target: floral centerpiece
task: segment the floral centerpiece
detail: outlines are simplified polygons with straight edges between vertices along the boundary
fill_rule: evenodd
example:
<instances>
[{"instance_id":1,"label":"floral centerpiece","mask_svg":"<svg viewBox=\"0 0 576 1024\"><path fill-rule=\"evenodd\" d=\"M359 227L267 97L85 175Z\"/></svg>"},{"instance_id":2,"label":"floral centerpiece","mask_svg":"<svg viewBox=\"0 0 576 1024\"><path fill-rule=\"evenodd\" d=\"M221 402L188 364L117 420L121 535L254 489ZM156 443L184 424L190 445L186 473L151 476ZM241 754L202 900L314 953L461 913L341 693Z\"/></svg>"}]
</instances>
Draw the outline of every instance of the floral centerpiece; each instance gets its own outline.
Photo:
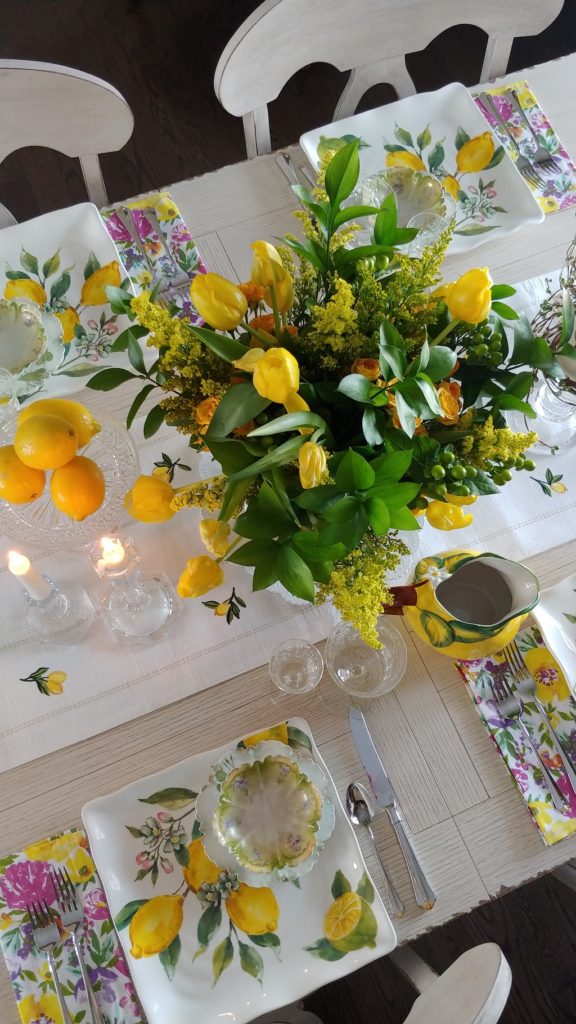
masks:
<instances>
[{"instance_id":1,"label":"floral centerpiece","mask_svg":"<svg viewBox=\"0 0 576 1024\"><path fill-rule=\"evenodd\" d=\"M157 388L162 396L145 419L144 433L149 437L165 420L190 436L191 448L211 451L217 471L211 479L174 489L165 470L138 479L127 496L127 508L136 518L158 522L192 506L211 513L199 526L208 553L188 560L177 587L182 597L200 597L224 581L226 562L253 567L253 588L260 591L279 581L293 594L310 602L331 599L345 619L353 621L367 641L377 645L375 625L383 606L391 601L385 577L407 551L402 534L420 529L419 516L440 529L461 529L473 520L468 506L509 482L515 471L535 468L523 453L537 439L534 433L515 434L505 425L507 409L535 416L526 400L536 368L560 379L564 374L545 338L534 338L529 324L503 301L515 291L509 285L493 284L487 269L471 269L454 282L438 287L450 228L417 259L402 252L416 231L398 227L394 197L390 194L379 207L346 205L360 175L357 140L326 156L316 189L293 188L302 203L303 240L288 236L278 249L264 241L254 241L251 279L240 286L211 272L194 278L191 297L206 326L194 326L159 307L148 293L135 298L120 289L108 289L114 309L128 314L135 322L115 343L126 347L133 369L104 369L89 381L92 388L107 389L136 376L144 383L128 414L129 426L148 395ZM375 217L371 245L354 245L357 220ZM241 613L236 596L232 602L204 602L230 620ZM141 342L145 339L159 351L148 365Z\"/></svg>"}]
</instances>

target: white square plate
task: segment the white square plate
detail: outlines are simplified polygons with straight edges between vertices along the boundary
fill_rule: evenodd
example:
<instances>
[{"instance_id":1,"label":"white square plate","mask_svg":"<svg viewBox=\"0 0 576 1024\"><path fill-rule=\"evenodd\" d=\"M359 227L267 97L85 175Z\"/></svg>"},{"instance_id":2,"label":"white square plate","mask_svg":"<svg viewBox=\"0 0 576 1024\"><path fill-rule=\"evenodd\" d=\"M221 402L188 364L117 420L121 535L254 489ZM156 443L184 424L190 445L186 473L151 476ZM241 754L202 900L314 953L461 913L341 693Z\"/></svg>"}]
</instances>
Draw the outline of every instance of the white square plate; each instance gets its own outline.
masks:
<instances>
[{"instance_id":1,"label":"white square plate","mask_svg":"<svg viewBox=\"0 0 576 1024\"><path fill-rule=\"evenodd\" d=\"M417 94L391 104L355 115L306 133L300 137L300 143L311 162L316 166L327 140L357 137L361 139L360 158L361 180L386 168L388 161L401 161L414 169L431 172L441 180L447 179L457 201L457 222L450 248L451 253L468 251L488 240L512 233L525 225L542 221L544 214L530 190L492 132L465 87L458 82L433 92ZM457 155L466 142L486 133L494 145L493 165L462 173L457 168ZM464 166L482 165L483 146L471 153Z\"/></svg>"},{"instance_id":2,"label":"white square plate","mask_svg":"<svg viewBox=\"0 0 576 1024\"><path fill-rule=\"evenodd\" d=\"M102 297L102 283L120 284L133 290L114 243L110 237L95 205L83 203L46 214L28 221L0 230L0 295L4 298L25 298L34 302L43 310L63 316L65 352L61 364L44 383L41 389L42 394L65 394L79 389L85 379L104 367L127 365L126 352L113 352L113 345L120 332L130 325L127 317L113 313L108 302L93 302ZM87 283L87 279L103 268L108 268L100 278Z\"/></svg>"},{"instance_id":3,"label":"white square plate","mask_svg":"<svg viewBox=\"0 0 576 1024\"><path fill-rule=\"evenodd\" d=\"M547 645L555 656L563 669L571 692L576 698L576 574L573 574L552 587L543 589L540 594L539 601L532 613L542 631Z\"/></svg>"},{"instance_id":4,"label":"white square plate","mask_svg":"<svg viewBox=\"0 0 576 1024\"><path fill-rule=\"evenodd\" d=\"M183 832L185 848L194 836L194 797L208 779L211 766L235 743L228 743L218 749L198 754L172 767L86 805L82 813L92 853L114 917L128 919L138 906L155 897L185 892L182 921L168 949L161 953L133 958L129 924L118 932L149 1024L173 1024L186 1021L219 1024L226 1018L240 1024L287 1004L393 950L397 939L384 907L367 874L357 841L305 720L297 718L275 727L272 737L286 741L302 756L312 756L325 772L328 784L327 792L336 809L336 826L312 871L299 879L299 887L287 881L269 889L239 889L231 913L223 899L219 914L205 910L196 892L205 873L200 869L197 855L200 839L187 869L182 866L182 852L176 853L162 837L156 871L150 867L159 838L156 830ZM361 912L357 925L341 948L334 947L323 934L323 921L330 906L348 892L347 902ZM175 899L165 904L167 930L159 944L170 938L174 929ZM149 936L137 935L138 942L150 941ZM184 882L183 871L188 870L188 887Z\"/></svg>"}]
</instances>

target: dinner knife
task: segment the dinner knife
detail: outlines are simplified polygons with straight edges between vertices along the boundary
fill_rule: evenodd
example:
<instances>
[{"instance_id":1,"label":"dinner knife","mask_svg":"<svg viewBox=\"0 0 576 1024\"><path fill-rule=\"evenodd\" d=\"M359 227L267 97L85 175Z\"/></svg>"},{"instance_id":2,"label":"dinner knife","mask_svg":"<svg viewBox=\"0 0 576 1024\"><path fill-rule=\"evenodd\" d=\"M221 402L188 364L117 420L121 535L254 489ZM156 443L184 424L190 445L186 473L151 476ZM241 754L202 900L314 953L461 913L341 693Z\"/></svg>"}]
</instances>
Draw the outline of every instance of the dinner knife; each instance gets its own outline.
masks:
<instances>
[{"instance_id":1,"label":"dinner knife","mask_svg":"<svg viewBox=\"0 0 576 1024\"><path fill-rule=\"evenodd\" d=\"M356 749L367 775L378 806L386 810L394 829L402 851L410 877L417 904L426 911L432 909L436 901L436 895L429 884L419 863L410 840L405 831L396 801L395 795L371 735L363 714L359 708L352 704L349 714L349 722Z\"/></svg>"}]
</instances>

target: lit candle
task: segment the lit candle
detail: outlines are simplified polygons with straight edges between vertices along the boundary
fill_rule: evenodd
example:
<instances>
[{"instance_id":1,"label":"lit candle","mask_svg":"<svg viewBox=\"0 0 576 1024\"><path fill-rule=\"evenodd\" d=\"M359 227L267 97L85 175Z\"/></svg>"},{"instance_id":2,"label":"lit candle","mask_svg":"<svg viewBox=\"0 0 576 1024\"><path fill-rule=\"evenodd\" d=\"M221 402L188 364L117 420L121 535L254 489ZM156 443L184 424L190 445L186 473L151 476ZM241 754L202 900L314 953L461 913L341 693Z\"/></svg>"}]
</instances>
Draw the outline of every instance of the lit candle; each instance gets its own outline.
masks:
<instances>
[{"instance_id":1,"label":"lit candle","mask_svg":"<svg viewBox=\"0 0 576 1024\"><path fill-rule=\"evenodd\" d=\"M44 600L51 595L52 589L50 585L42 576L26 556L16 551L12 550L8 554L8 567L10 572L18 578L33 600L40 601Z\"/></svg>"},{"instance_id":2,"label":"lit candle","mask_svg":"<svg viewBox=\"0 0 576 1024\"><path fill-rule=\"evenodd\" d=\"M103 537L99 541L102 555L96 562L96 570L99 575L104 575L108 569L120 569L126 558L126 552L122 543L119 538Z\"/></svg>"}]
</instances>

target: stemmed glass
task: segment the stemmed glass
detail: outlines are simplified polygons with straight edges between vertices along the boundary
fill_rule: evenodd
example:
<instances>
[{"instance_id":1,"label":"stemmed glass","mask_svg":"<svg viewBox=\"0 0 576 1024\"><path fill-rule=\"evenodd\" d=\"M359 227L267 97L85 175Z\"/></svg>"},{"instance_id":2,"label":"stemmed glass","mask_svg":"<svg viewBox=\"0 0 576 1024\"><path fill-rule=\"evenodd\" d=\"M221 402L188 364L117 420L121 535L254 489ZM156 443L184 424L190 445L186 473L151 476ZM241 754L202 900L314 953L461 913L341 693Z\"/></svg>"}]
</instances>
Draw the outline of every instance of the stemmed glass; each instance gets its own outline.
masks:
<instances>
[{"instance_id":1,"label":"stemmed glass","mask_svg":"<svg viewBox=\"0 0 576 1024\"><path fill-rule=\"evenodd\" d=\"M381 696L394 688L400 681L405 673L407 662L407 649L402 635L386 618L380 617L377 627L378 637L382 646L378 649L368 645L350 622L341 622L326 640L325 653L326 665L333 680L348 694L353 697L369 698Z\"/></svg>"}]
</instances>

